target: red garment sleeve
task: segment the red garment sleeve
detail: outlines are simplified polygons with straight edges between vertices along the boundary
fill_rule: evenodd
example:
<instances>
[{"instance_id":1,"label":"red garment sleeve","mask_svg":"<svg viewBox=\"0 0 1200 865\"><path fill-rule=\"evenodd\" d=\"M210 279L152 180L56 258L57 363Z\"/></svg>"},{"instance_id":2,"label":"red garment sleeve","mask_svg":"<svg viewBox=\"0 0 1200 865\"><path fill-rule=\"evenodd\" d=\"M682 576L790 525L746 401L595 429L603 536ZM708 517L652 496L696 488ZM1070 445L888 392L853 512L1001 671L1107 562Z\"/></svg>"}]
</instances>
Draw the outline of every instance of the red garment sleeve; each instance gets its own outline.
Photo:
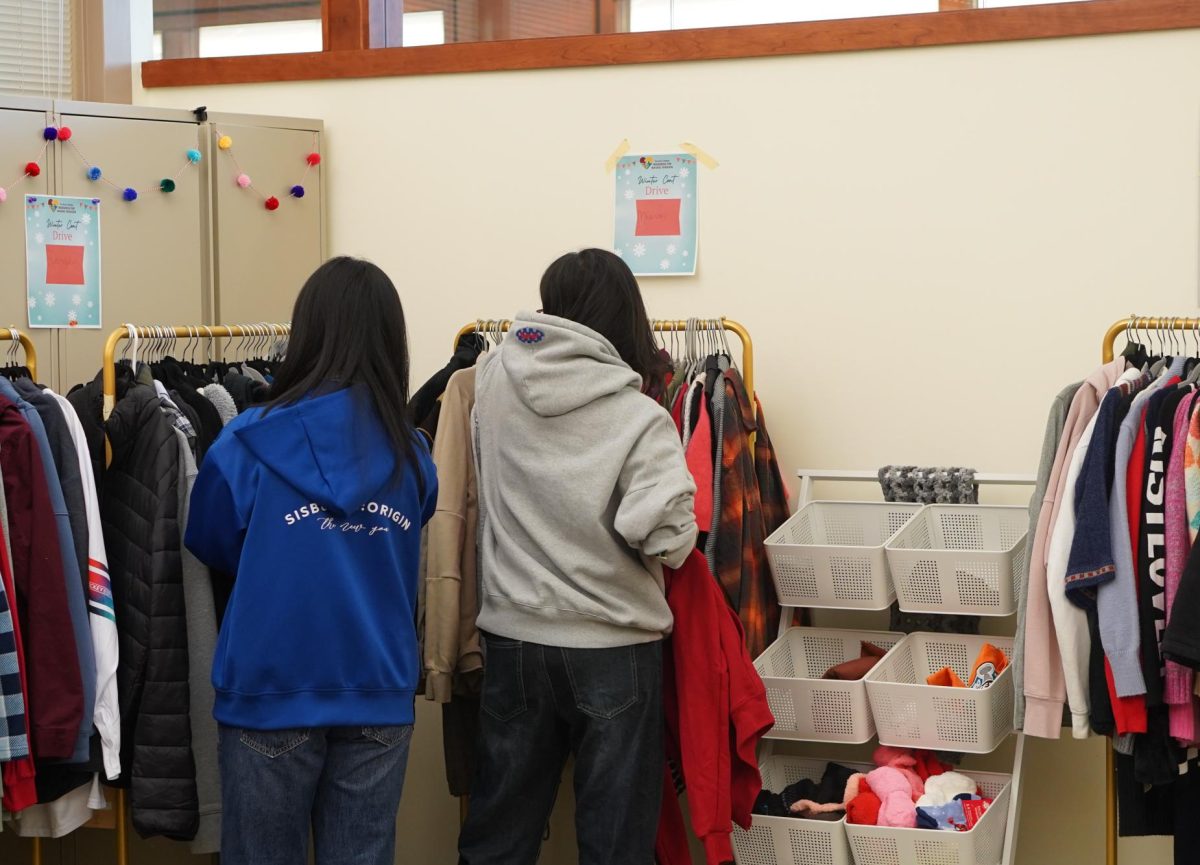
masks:
<instances>
[{"instance_id":1,"label":"red garment sleeve","mask_svg":"<svg viewBox=\"0 0 1200 865\"><path fill-rule=\"evenodd\" d=\"M36 778L34 759L32 754L13 761L4 762L0 769L3 785L2 807L13 814L37 803ZM25 670L26 664L19 622L15 587L10 560L5 543L0 542L0 579L3 583L6 595L10 600L14 641L16 647L18 670L27 718L29 713L29 697Z\"/></svg>"},{"instance_id":2,"label":"red garment sleeve","mask_svg":"<svg viewBox=\"0 0 1200 865\"><path fill-rule=\"evenodd\" d=\"M29 700L27 713L32 748L39 759L66 759L72 756L83 713L83 687L69 609L55 517L33 431L10 407L3 420L4 484L13 556L13 573L26 661L26 676Z\"/></svg>"}]
</instances>

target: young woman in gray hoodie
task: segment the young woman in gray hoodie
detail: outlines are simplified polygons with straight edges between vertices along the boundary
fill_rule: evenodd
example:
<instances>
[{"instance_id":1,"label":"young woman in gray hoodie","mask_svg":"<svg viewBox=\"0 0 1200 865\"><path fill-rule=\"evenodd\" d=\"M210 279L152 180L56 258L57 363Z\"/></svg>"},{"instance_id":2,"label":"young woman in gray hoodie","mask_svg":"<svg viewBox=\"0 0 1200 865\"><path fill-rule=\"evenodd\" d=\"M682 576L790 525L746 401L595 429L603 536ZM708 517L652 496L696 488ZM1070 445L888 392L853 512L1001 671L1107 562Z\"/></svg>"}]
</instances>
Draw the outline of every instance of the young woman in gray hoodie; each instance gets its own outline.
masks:
<instances>
[{"instance_id":1,"label":"young woman in gray hoodie","mask_svg":"<svg viewBox=\"0 0 1200 865\"><path fill-rule=\"evenodd\" d=\"M567 755L575 755L576 822L580 865L652 865L663 778L662 640L672 631L672 615L664 598L662 566L679 566L695 545L694 486L676 429L668 413L642 391L660 383L667 367L656 348L636 279L621 259L605 250L589 249L564 255L550 266L541 281L542 313L519 315L500 349L479 361L474 422L480 501L481 611L477 622L485 637L486 657L477 773L459 849L462 865L535 865Z\"/></svg>"}]
</instances>

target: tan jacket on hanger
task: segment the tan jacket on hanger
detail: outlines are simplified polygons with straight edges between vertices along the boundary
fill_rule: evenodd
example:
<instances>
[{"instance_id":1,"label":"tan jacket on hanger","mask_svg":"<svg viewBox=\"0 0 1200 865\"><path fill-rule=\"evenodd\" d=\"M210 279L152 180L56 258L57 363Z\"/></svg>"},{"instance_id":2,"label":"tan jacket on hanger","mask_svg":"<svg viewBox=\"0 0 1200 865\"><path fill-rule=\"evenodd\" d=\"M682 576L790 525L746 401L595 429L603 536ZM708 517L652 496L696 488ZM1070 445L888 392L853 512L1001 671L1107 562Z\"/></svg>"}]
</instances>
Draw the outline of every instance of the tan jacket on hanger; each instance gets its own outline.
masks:
<instances>
[{"instance_id":1,"label":"tan jacket on hanger","mask_svg":"<svg viewBox=\"0 0 1200 865\"><path fill-rule=\"evenodd\" d=\"M481 670L483 665L476 619L479 610L477 568L478 490L472 450L471 413L474 405L476 369L472 367L456 372L449 380L444 395L432 452L440 483L436 511L427 528L425 587L425 620L424 663L427 684L426 698L443 704L452 700L454 674Z\"/></svg>"}]
</instances>

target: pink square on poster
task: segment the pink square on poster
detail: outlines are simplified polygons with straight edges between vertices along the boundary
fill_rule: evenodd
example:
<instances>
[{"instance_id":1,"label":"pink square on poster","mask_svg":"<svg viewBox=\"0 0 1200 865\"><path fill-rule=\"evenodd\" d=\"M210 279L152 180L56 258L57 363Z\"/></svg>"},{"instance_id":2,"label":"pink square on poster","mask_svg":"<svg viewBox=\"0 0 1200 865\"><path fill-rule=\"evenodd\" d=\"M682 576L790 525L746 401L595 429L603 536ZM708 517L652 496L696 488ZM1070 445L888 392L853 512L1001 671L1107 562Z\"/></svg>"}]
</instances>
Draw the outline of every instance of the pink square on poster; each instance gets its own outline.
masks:
<instances>
[{"instance_id":1,"label":"pink square on poster","mask_svg":"<svg viewBox=\"0 0 1200 865\"><path fill-rule=\"evenodd\" d=\"M677 236L681 235L680 222L681 199L643 199L637 201L637 218L635 236Z\"/></svg>"},{"instance_id":2,"label":"pink square on poster","mask_svg":"<svg viewBox=\"0 0 1200 865\"><path fill-rule=\"evenodd\" d=\"M46 244L46 276L45 281L47 285L81 285L85 283L83 262L84 258L84 250L83 246Z\"/></svg>"}]
</instances>

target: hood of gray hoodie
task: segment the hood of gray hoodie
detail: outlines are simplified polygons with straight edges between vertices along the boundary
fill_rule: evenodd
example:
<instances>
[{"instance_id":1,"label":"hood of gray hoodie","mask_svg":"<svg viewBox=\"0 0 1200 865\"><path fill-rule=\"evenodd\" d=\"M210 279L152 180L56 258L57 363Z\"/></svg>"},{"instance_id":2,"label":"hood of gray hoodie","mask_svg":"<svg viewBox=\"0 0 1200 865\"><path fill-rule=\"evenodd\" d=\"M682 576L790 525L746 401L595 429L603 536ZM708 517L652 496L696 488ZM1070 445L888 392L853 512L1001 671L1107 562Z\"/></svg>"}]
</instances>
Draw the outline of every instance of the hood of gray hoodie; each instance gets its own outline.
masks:
<instances>
[{"instance_id":1,"label":"hood of gray hoodie","mask_svg":"<svg viewBox=\"0 0 1200 865\"><path fill-rule=\"evenodd\" d=\"M535 413L544 417L560 416L627 388L641 389L641 378L621 358L610 342L596 331L568 320L543 314L520 313L510 327L511 336L501 345L497 359L513 382L518 398Z\"/></svg>"}]
</instances>

